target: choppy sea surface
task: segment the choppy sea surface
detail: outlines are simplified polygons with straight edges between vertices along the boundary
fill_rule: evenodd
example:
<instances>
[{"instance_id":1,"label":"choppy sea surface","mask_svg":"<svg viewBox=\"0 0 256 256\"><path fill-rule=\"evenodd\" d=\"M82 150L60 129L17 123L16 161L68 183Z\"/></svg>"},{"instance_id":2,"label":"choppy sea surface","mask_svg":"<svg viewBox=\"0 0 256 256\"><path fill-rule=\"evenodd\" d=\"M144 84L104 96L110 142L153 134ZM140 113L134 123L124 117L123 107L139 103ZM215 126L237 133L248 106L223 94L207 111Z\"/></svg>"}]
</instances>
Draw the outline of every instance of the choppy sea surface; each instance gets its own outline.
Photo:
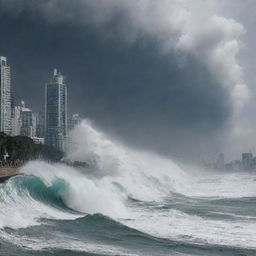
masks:
<instances>
[{"instance_id":1,"label":"choppy sea surface","mask_svg":"<svg viewBox=\"0 0 256 256\"><path fill-rule=\"evenodd\" d=\"M12 178L0 185L0 255L114 255L231 255L256 255L256 174L243 172L237 173L218 173L206 171L184 171L170 160L150 152L143 152L134 150L117 143L101 132L95 129L87 122L83 122L73 133L73 147L68 158L90 162L91 167L83 170L79 170L60 164L49 164L42 161L31 162L23 167L24 174Z\"/></svg>"}]
</instances>

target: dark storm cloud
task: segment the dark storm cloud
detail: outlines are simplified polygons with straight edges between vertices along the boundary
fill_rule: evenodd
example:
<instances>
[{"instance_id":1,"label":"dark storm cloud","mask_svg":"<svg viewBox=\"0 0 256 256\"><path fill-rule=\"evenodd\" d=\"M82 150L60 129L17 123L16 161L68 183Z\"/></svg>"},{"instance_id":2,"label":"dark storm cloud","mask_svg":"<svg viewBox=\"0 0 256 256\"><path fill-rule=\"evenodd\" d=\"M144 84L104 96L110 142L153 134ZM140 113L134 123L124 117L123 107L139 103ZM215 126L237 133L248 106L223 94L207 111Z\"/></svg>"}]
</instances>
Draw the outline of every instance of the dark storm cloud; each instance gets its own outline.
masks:
<instances>
[{"instance_id":1,"label":"dark storm cloud","mask_svg":"<svg viewBox=\"0 0 256 256\"><path fill-rule=\"evenodd\" d=\"M105 10L103 14L91 10L97 9L91 1L82 1L72 2L72 9L68 1L5 1L1 0L0 5L0 29L1 33L0 48L0 53L7 56L13 69L15 91L18 99L25 98L35 108L43 107L44 84L49 77L50 68L59 67L66 77L69 90L69 103L71 109L93 119L98 125L119 136L133 145L145 146L163 152L170 152L182 155L189 154L193 151L203 151L205 147L214 147L217 143L211 142L228 125L234 106L234 99L226 78L222 79L214 73L214 65L207 66L205 60L210 61L207 50L204 50L204 58L200 58L191 51L184 51L166 50L162 41L159 52L159 36L152 36L152 31L143 33L133 24L126 24L128 19L123 17L127 13L119 6L110 1L105 5L114 11ZM81 16L85 13L91 16L83 21ZM87 11L83 13L82 7L88 7Z\"/></svg>"}]
</instances>

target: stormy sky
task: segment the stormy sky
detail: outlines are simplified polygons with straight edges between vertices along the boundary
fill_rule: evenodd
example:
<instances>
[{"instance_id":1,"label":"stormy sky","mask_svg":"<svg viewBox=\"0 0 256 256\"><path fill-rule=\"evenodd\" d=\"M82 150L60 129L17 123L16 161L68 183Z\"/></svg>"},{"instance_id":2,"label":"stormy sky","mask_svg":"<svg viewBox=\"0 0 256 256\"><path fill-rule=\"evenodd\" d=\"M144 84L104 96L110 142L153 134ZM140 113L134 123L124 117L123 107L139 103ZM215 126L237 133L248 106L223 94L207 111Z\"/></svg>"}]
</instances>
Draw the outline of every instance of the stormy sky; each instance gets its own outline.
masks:
<instances>
[{"instance_id":1,"label":"stormy sky","mask_svg":"<svg viewBox=\"0 0 256 256\"><path fill-rule=\"evenodd\" d=\"M223 151L232 158L242 151L255 150L252 138L254 134L255 92L254 88L255 76L254 30L256 19L253 14L254 1L223 1L155 0L34 0L0 0L0 55L8 57L12 70L12 78L16 102L24 99L30 107L36 110L43 110L44 96L44 85L50 78L52 69L56 67L65 75L68 88L69 113L78 113L93 120L95 125L132 146L153 150L183 159L203 159Z\"/></svg>"}]
</instances>

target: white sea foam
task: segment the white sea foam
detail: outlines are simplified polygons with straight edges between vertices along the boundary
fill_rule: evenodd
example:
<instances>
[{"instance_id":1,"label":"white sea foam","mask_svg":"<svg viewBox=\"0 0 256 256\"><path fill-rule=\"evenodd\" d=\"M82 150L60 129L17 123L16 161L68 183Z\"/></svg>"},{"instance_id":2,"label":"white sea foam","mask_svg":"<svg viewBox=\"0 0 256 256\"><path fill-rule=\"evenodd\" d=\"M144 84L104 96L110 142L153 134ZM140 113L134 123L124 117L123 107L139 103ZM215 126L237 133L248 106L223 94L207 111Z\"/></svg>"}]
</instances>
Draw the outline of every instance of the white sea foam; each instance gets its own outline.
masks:
<instances>
[{"instance_id":1,"label":"white sea foam","mask_svg":"<svg viewBox=\"0 0 256 256\"><path fill-rule=\"evenodd\" d=\"M43 251L47 248L48 249L58 249L71 250L79 252L83 252L85 251L88 253L107 255L111 255L136 256L140 255L134 252L132 253L130 249L126 249L118 246L112 246L98 243L90 242L80 241L69 236L59 236L55 233L51 238L41 236L40 238L36 237L28 237L24 235L14 235L0 230L0 237L6 241L6 242L13 243L18 247L22 248L26 247L27 250L36 251Z\"/></svg>"},{"instance_id":2,"label":"white sea foam","mask_svg":"<svg viewBox=\"0 0 256 256\"><path fill-rule=\"evenodd\" d=\"M104 184L94 179L90 179L83 174L76 170L63 164L50 164L42 162L34 161L36 162L31 162L23 168L24 174L31 174L35 175L40 178L49 186L53 185L55 180L62 180L66 183L65 190L62 192L61 197L62 199L67 206L75 210L90 214L97 213L101 213L113 217L122 216L126 216L126 210L124 204L124 196L106 183Z\"/></svg>"},{"instance_id":3,"label":"white sea foam","mask_svg":"<svg viewBox=\"0 0 256 256\"><path fill-rule=\"evenodd\" d=\"M165 199L171 196L173 191L195 199L199 197L218 198L230 198L255 196L256 187L252 175L240 174L228 174L222 175L202 174L198 177L192 177L185 173L172 161L151 152L141 151L129 148L113 140L93 127L87 120L73 131L73 144L67 159L73 160L86 161L92 166L79 171L64 164L50 164L40 161L32 161L21 170L27 175L34 175L41 179L47 187L53 187L56 181L64 181L65 189L61 191L60 196L66 206L81 212L81 215L75 215L49 205L45 202L41 202L32 197L28 191L20 191L15 185L15 178L0 186L0 228L6 226L17 228L40 224L40 218L59 219L73 219L86 214L102 213L120 221L124 224L155 236L165 238L192 243L205 244L203 243L255 248L255 234L256 226L252 222L255 216L247 216L243 220L243 215L239 215L241 220L214 219L201 217L195 214L189 214L177 209L169 209L153 208L139 204L131 204L126 200L130 197L145 202L152 202L157 205L165 205ZM52 243L57 243L54 239Z\"/></svg>"},{"instance_id":4,"label":"white sea foam","mask_svg":"<svg viewBox=\"0 0 256 256\"><path fill-rule=\"evenodd\" d=\"M28 190L22 189L16 182L16 178L9 180L9 182L0 186L0 228L9 227L15 229L19 228L23 228L34 225L40 225L40 218L63 219L73 219L75 215L65 212L63 212L51 206L39 201L34 199L29 193Z\"/></svg>"},{"instance_id":5,"label":"white sea foam","mask_svg":"<svg viewBox=\"0 0 256 256\"><path fill-rule=\"evenodd\" d=\"M67 159L73 160L86 161L90 163L91 167L80 171L62 164L48 164L44 162L37 161L31 162L21 170L26 174L31 174L39 177L49 186L53 185L54 180L59 179L63 180L67 183L67 188L62 198L68 207L86 213L101 213L113 217L127 217L128 211L125 202L128 197L146 201L161 200L169 195L170 192L179 188L184 180L185 174L170 160L159 156L150 152L143 152L131 149L114 142L105 135L92 127L88 121L84 121L81 125L77 127L73 133L73 146Z\"/></svg>"},{"instance_id":6,"label":"white sea foam","mask_svg":"<svg viewBox=\"0 0 256 256\"><path fill-rule=\"evenodd\" d=\"M92 166L93 171L84 170L84 173L78 171L63 164L49 164L42 161L33 161L24 166L21 171L28 175L34 175L41 179L47 187L54 186L56 180L62 180L65 184L65 190L61 192L61 198L67 206L73 209L88 214L101 213L115 218L119 217L126 218L129 211L126 206L126 200L129 196L137 199L150 201L155 200L160 200L179 187L179 183L185 175L171 160L161 157L149 152L141 152L127 148L110 140L107 136L93 128L88 121L84 121L73 133L73 148L72 153L69 158L75 160L88 161ZM72 214L66 213L49 205L45 202L40 202L33 198L28 190L20 190L14 179L10 180L0 188L1 198L2 199L0 211L1 216L0 227L9 226L15 228L24 227L38 224L40 218L55 218L60 219L75 218Z\"/></svg>"},{"instance_id":7,"label":"white sea foam","mask_svg":"<svg viewBox=\"0 0 256 256\"><path fill-rule=\"evenodd\" d=\"M256 197L256 175L252 173L246 173L239 172L241 173L223 173L219 174L213 173L205 173L207 174L202 173L190 179L190 185L188 190L188 187L184 187L183 193L189 196L203 197L230 198Z\"/></svg>"},{"instance_id":8,"label":"white sea foam","mask_svg":"<svg viewBox=\"0 0 256 256\"><path fill-rule=\"evenodd\" d=\"M186 184L186 174L171 160L151 152L137 150L126 147L110 138L103 133L95 129L88 121L85 121L73 131L72 138L73 143L68 158L74 160L86 161L95 166L96 174L100 175L113 183L119 183L129 196L136 198L136 199L149 201L154 200L160 200L168 195L172 191L178 191Z\"/></svg>"},{"instance_id":9,"label":"white sea foam","mask_svg":"<svg viewBox=\"0 0 256 256\"><path fill-rule=\"evenodd\" d=\"M220 220L205 218L195 215L187 214L178 210L170 209L163 211L159 211L145 208L143 209L135 209L131 215L129 220L123 220L124 224L142 231L151 235L163 238L187 243L204 245L206 244L227 246L245 248L256 248L256 235L255 237L256 224L254 220L250 221L246 220Z\"/></svg>"}]
</instances>

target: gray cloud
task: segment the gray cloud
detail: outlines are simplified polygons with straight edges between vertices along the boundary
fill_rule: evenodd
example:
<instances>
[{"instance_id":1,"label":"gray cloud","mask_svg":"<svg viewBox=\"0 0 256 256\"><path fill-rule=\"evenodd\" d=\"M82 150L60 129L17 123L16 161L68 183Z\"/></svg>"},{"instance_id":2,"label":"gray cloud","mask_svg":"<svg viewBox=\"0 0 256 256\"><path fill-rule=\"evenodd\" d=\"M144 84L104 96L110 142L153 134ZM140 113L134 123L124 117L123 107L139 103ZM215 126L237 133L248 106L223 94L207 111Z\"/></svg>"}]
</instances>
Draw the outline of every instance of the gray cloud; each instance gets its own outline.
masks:
<instances>
[{"instance_id":1,"label":"gray cloud","mask_svg":"<svg viewBox=\"0 0 256 256\"><path fill-rule=\"evenodd\" d=\"M192 1L153 1L149 0L133 1L100 1L78 0L74 2L65 0L33 1L0 0L1 23L0 27L3 37L0 47L1 51L6 51L15 64L17 76L15 80L20 96L24 95L35 104L39 99L24 94L24 88L36 92L42 87L42 77L46 80L47 67L59 66L65 73L70 84L71 100L74 110L83 109L85 114L96 120L97 124L126 139L132 144L149 147L161 151L187 155L194 151L201 153L207 148L218 150L221 144L219 138L227 129L234 114L244 103L248 96L248 90L243 78L242 70L236 60L240 47L240 38L244 31L243 26L235 21L219 15L218 2Z\"/></svg>"},{"instance_id":2,"label":"gray cloud","mask_svg":"<svg viewBox=\"0 0 256 256\"><path fill-rule=\"evenodd\" d=\"M149 0L133 0L127 1L105 0L83 0L71 1L61 0L33 1L1 0L2 6L8 10L18 14L27 10L31 10L42 15L48 23L67 23L75 25L91 26L98 29L108 37L119 37L123 38L125 42L133 42L139 40L144 37L149 37L157 41L162 52L178 51L191 54L203 61L208 68L215 76L219 78L224 87L229 87L234 98L235 104L241 104L247 95L247 89L244 83L241 68L236 60L236 56L240 48L240 36L244 31L243 26L234 20L216 15L217 2L207 3L204 1L173 1L163 0L159 1Z\"/></svg>"}]
</instances>

